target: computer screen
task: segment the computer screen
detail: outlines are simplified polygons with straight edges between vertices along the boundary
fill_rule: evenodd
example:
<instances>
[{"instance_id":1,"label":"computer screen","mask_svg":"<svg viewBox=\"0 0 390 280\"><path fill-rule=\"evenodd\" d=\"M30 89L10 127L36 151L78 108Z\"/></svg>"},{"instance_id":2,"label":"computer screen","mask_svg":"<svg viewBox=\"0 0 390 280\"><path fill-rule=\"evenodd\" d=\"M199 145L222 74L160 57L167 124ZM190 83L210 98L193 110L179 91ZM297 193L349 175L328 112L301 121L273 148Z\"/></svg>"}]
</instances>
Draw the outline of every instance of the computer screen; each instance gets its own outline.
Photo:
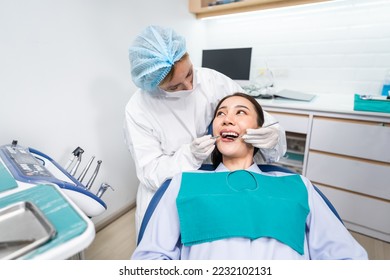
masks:
<instances>
[{"instance_id":1,"label":"computer screen","mask_svg":"<svg viewBox=\"0 0 390 280\"><path fill-rule=\"evenodd\" d=\"M224 74L234 80L242 80L246 81L250 79L250 72L251 58L252 48L232 48L230 49L215 49L203 50L202 61L202 67L210 68L220 72Z\"/></svg>"}]
</instances>

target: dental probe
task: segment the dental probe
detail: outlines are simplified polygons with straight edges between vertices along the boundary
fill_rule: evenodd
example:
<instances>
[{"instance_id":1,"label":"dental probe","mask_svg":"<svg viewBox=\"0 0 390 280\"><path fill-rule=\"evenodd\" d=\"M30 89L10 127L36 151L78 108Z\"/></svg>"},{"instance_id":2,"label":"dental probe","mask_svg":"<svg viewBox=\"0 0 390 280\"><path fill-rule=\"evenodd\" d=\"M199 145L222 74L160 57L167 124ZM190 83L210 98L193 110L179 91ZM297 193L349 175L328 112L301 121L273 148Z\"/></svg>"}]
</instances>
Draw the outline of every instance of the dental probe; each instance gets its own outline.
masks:
<instances>
[{"instance_id":1,"label":"dental probe","mask_svg":"<svg viewBox=\"0 0 390 280\"><path fill-rule=\"evenodd\" d=\"M273 123L272 123L265 126L260 127L262 128L266 128L279 123L278 121ZM220 137L220 135L215 135L217 136L212 136L211 139L216 139ZM243 136L238 136L238 138L241 137Z\"/></svg>"},{"instance_id":2,"label":"dental probe","mask_svg":"<svg viewBox=\"0 0 390 280\"><path fill-rule=\"evenodd\" d=\"M276 122L269 124L265 126L260 127L262 128L270 127L270 126L280 123L277 121Z\"/></svg>"}]
</instances>

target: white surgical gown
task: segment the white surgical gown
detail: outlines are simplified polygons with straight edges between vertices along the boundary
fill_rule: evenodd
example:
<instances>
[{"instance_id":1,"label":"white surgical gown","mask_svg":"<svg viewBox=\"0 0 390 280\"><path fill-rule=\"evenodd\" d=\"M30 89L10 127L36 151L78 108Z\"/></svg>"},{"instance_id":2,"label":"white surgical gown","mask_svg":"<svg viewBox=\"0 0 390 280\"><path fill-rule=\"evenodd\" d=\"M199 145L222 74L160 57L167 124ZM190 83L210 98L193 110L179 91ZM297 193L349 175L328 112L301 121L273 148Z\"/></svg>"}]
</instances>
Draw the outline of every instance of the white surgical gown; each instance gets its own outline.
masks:
<instances>
[{"instance_id":1,"label":"white surgical gown","mask_svg":"<svg viewBox=\"0 0 390 280\"><path fill-rule=\"evenodd\" d=\"M306 232L304 240L304 255L300 254L290 247L272 238L263 237L252 240L245 238L230 238L188 246L184 246L178 242L180 238L180 226L176 202L181 183L181 173L174 177L152 216L145 230L142 240L132 255L132 259L211 260L226 260L230 259L247 260L263 259L304 260L312 259L317 260L331 259L335 260L346 259L368 259L367 254L361 245L357 242L329 208L306 177L301 177L308 191L308 203L310 211L306 219ZM291 174L276 172L263 173L255 163L247 170L270 176L291 176ZM215 172L225 172L229 170L221 163Z\"/></svg>"},{"instance_id":2,"label":"white surgical gown","mask_svg":"<svg viewBox=\"0 0 390 280\"><path fill-rule=\"evenodd\" d=\"M139 89L131 98L126 106L124 127L125 139L135 163L137 176L140 182L137 194L137 207L135 217L137 234L145 211L154 193L166 179L170 179L176 174L184 171L197 170L203 162L194 158L190 150L190 144L194 139L207 134L207 129L212 120L215 109L219 100L226 96L243 90L238 84L226 76L214 70L194 67L194 89L190 95L185 93L180 97L175 97L175 94L166 94L162 91L146 92ZM286 146L284 130L280 126L276 125L280 132L279 143L275 148L268 150L260 150L268 162L277 161L286 152ZM276 120L269 114L264 112L266 125Z\"/></svg>"}]
</instances>

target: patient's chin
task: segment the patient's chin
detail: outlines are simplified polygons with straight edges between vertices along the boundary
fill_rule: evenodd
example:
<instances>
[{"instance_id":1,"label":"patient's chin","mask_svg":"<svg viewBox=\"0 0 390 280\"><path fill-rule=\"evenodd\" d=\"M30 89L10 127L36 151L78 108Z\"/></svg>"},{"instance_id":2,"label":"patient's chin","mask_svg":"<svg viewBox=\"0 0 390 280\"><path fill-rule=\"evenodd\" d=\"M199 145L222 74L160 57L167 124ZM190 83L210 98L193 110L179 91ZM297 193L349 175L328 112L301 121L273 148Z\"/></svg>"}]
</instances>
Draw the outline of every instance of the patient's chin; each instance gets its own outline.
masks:
<instances>
[{"instance_id":1,"label":"patient's chin","mask_svg":"<svg viewBox=\"0 0 390 280\"><path fill-rule=\"evenodd\" d=\"M230 145L230 143L222 143L218 145L218 149L220 152L224 157L225 158L233 158L246 157L250 152L252 155L251 149L246 146L248 145L243 144L243 143L235 145Z\"/></svg>"}]
</instances>

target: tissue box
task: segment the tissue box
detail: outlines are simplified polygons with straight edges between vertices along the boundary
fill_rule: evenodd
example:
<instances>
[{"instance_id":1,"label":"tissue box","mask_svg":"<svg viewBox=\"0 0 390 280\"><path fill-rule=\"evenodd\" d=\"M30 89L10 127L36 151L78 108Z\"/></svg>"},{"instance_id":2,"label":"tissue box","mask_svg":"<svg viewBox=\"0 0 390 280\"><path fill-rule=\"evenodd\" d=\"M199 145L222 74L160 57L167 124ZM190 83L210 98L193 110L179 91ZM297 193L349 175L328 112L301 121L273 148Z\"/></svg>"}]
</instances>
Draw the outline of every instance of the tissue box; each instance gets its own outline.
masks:
<instances>
[{"instance_id":1,"label":"tissue box","mask_svg":"<svg viewBox=\"0 0 390 280\"><path fill-rule=\"evenodd\" d=\"M376 100L378 99L362 99L364 98L360 97L364 95L355 94L354 99L354 110L357 111L370 111L375 112L390 113L390 99Z\"/></svg>"}]
</instances>

